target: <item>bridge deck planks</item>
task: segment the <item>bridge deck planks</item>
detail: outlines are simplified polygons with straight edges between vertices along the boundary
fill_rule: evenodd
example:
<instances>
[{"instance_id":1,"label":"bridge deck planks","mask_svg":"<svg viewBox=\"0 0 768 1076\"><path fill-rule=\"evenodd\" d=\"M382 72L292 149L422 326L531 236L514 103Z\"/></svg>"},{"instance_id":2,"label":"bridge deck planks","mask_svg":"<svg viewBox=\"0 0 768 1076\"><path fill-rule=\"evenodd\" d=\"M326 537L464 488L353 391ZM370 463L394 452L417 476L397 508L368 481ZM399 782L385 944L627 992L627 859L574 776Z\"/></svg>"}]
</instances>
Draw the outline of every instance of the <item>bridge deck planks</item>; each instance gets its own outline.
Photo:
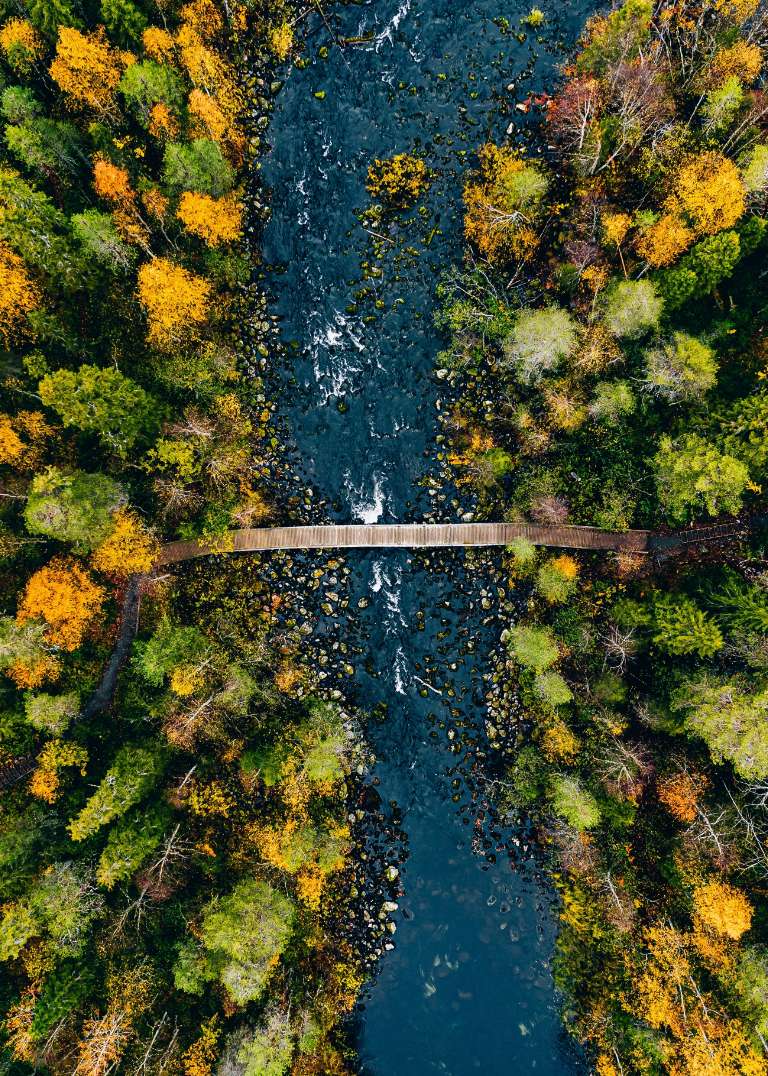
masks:
<instances>
[{"instance_id":1,"label":"bridge deck planks","mask_svg":"<svg viewBox=\"0 0 768 1076\"><path fill-rule=\"evenodd\" d=\"M505 546L514 538L525 537L534 544L562 548L646 552L651 531L633 530L619 533L603 531L594 527L542 525L522 523L481 523L323 525L269 528L248 528L231 532L221 546L216 548L194 541L171 542L163 547L160 563L171 564L212 553L247 552L274 550L365 548L482 547Z\"/></svg>"}]
</instances>

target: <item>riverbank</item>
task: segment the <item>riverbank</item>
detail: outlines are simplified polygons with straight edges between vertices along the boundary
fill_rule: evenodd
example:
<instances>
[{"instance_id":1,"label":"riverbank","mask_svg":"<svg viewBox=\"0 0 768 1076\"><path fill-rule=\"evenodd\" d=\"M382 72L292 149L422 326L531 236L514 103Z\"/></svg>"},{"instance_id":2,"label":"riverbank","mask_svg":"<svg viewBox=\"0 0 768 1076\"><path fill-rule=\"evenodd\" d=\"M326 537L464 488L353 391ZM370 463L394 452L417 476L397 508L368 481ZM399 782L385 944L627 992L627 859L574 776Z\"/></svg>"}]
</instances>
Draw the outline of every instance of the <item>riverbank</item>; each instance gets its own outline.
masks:
<instances>
[{"instance_id":1,"label":"riverbank","mask_svg":"<svg viewBox=\"0 0 768 1076\"><path fill-rule=\"evenodd\" d=\"M452 335L440 368L458 390L458 403L445 422L453 481L473 492L481 518L599 525L623 532L634 526L669 527L760 506L765 460L761 449L766 301L758 268L765 234L767 136L760 84L765 65L765 14L755 5L627 5L591 21L556 93L544 101L541 116L547 158L518 143L486 143L464 187L467 257L444 283L441 323ZM540 837L550 850L563 901L555 977L567 999L565 1017L574 1034L592 1049L599 1073L758 1073L765 1069L765 833L759 792L766 774L763 708L766 592L763 539L736 535L718 550L684 552L653 577L637 557L545 556L523 540L510 544L506 569L527 602L525 618L507 630L495 660L496 697L490 700L490 724L513 749L497 802L532 811ZM510 721L499 700L522 699L522 718Z\"/></svg>"}]
</instances>

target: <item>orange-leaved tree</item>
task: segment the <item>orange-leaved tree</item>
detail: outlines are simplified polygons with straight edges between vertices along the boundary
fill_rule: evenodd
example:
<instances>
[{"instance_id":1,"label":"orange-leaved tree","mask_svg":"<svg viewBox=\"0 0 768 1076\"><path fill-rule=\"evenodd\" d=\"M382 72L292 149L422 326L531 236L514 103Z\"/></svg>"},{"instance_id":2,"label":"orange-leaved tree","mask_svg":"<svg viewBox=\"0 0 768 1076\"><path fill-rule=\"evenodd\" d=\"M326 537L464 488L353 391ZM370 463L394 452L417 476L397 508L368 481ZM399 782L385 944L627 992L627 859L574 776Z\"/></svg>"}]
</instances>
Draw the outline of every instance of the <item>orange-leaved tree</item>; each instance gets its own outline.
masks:
<instances>
[{"instance_id":1,"label":"orange-leaved tree","mask_svg":"<svg viewBox=\"0 0 768 1076\"><path fill-rule=\"evenodd\" d=\"M17 613L17 621L22 624L30 620L42 619L48 626L47 635L50 643L66 651L73 651L81 644L87 630L100 611L106 598L106 591L92 579L89 573L72 560L57 557L32 575L27 582Z\"/></svg>"}]
</instances>

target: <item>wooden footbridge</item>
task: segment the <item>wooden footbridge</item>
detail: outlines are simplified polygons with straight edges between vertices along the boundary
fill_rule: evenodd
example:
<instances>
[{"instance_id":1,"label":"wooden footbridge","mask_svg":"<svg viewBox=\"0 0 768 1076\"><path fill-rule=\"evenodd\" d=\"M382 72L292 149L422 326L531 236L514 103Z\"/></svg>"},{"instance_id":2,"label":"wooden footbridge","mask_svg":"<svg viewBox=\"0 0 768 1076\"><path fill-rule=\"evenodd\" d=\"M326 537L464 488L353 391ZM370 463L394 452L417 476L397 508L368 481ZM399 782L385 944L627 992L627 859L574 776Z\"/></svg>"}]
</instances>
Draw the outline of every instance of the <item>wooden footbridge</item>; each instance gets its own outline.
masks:
<instances>
[{"instance_id":1,"label":"wooden footbridge","mask_svg":"<svg viewBox=\"0 0 768 1076\"><path fill-rule=\"evenodd\" d=\"M170 542L163 547L160 563L168 565L211 554L267 551L360 548L413 548L482 547L505 546L516 538L525 538L537 545L561 548L641 553L670 550L678 546L737 537L751 529L748 521L730 520L725 523L662 536L646 530L611 532L592 527L519 523L424 523L317 525L242 529L229 532L216 546L194 541Z\"/></svg>"}]
</instances>

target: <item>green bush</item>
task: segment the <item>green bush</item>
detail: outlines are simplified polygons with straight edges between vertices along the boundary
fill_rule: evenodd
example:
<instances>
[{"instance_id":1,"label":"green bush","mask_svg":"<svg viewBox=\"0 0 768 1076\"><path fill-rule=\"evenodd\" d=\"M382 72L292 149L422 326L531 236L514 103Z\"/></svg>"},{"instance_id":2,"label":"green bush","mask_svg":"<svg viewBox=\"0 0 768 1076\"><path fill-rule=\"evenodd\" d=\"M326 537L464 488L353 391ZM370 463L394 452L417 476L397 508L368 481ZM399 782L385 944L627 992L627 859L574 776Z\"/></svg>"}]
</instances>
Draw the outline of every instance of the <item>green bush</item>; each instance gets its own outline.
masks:
<instances>
[{"instance_id":1,"label":"green bush","mask_svg":"<svg viewBox=\"0 0 768 1076\"><path fill-rule=\"evenodd\" d=\"M624 280L613 285L606 294L602 307L603 318L610 332L617 337L629 339L637 339L657 328L664 308L664 302L657 294L655 287L649 279L641 280Z\"/></svg>"},{"instance_id":2,"label":"green bush","mask_svg":"<svg viewBox=\"0 0 768 1076\"><path fill-rule=\"evenodd\" d=\"M665 594L656 598L653 609L654 617L652 638L656 646L670 654L678 656L695 654L702 658L712 657L723 645L723 637L716 623L712 620L689 598L680 594Z\"/></svg>"},{"instance_id":3,"label":"green bush","mask_svg":"<svg viewBox=\"0 0 768 1076\"><path fill-rule=\"evenodd\" d=\"M555 813L577 830L582 831L594 828L600 824L601 816L599 804L593 795L583 787L577 778L569 775L559 775L553 779L550 794L550 803Z\"/></svg>"},{"instance_id":4,"label":"green bush","mask_svg":"<svg viewBox=\"0 0 768 1076\"><path fill-rule=\"evenodd\" d=\"M559 652L556 640L548 628L520 625L510 628L508 645L510 652L518 663L525 668L530 669L538 674L543 672L557 661L559 657Z\"/></svg>"}]
</instances>

